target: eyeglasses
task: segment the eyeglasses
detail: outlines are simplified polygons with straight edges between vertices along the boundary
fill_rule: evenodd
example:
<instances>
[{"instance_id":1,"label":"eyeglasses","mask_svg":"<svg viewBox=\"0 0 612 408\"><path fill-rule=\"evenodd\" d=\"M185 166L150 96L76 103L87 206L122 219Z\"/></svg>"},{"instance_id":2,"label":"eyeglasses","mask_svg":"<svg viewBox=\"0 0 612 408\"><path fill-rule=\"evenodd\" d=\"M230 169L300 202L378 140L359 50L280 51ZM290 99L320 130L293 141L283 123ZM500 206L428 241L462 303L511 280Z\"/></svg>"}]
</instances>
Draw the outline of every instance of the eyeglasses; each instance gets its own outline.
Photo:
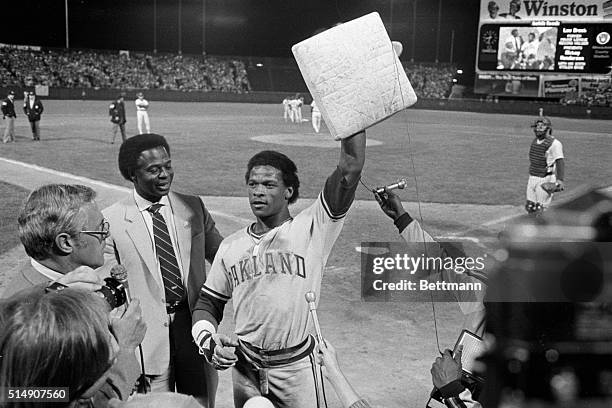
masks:
<instances>
[{"instance_id":1,"label":"eyeglasses","mask_svg":"<svg viewBox=\"0 0 612 408\"><path fill-rule=\"evenodd\" d=\"M82 233L92 235L98 235L103 239L107 239L110 234L110 225L108 221L107 220L103 220L101 224L101 230L83 230L79 232Z\"/></svg>"}]
</instances>

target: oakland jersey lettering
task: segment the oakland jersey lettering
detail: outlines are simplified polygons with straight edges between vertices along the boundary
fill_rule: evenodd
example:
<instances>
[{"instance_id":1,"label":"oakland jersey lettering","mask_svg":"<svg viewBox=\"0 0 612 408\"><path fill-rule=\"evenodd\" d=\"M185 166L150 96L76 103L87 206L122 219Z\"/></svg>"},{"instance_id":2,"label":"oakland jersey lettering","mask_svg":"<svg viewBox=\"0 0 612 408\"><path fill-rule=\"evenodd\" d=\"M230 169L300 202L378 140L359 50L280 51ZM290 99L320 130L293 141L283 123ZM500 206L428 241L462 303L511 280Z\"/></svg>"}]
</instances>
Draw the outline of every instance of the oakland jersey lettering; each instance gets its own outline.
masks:
<instances>
[{"instance_id":1,"label":"oakland jersey lettering","mask_svg":"<svg viewBox=\"0 0 612 408\"><path fill-rule=\"evenodd\" d=\"M300 277L306 279L306 269L304 257L293 253L274 251L257 256L253 256L242 259L237 263L228 268L229 274L229 278L233 284L233 288L248 280L252 280L267 274L281 274Z\"/></svg>"}]
</instances>

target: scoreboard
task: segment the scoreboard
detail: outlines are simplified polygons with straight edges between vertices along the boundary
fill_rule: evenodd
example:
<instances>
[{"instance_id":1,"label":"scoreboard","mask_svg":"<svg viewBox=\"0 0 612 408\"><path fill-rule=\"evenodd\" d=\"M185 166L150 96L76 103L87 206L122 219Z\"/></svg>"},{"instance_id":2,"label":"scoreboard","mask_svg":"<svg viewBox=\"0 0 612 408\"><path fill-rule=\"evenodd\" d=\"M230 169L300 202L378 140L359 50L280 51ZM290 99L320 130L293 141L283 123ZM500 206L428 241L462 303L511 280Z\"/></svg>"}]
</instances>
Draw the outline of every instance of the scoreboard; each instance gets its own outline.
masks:
<instances>
[{"instance_id":1,"label":"scoreboard","mask_svg":"<svg viewBox=\"0 0 612 408\"><path fill-rule=\"evenodd\" d=\"M612 70L612 23L563 23L556 21L534 22L526 24L485 24L480 27L477 67L478 71L520 71L568 73L609 74Z\"/></svg>"},{"instance_id":2,"label":"scoreboard","mask_svg":"<svg viewBox=\"0 0 612 408\"><path fill-rule=\"evenodd\" d=\"M474 91L478 93L538 97L557 95L564 89L579 90L584 78L585 84L591 80L612 82L612 0L481 0L480 20L476 58L476 75Z\"/></svg>"}]
</instances>

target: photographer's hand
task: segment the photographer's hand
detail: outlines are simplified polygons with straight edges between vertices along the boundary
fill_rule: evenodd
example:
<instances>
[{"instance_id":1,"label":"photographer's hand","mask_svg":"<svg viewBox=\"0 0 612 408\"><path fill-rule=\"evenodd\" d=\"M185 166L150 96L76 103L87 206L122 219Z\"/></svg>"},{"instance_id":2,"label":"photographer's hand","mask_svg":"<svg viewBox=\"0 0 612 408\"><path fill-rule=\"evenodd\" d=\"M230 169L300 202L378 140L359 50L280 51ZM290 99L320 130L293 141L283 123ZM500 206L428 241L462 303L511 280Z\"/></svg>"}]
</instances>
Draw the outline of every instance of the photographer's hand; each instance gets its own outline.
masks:
<instances>
[{"instance_id":1,"label":"photographer's hand","mask_svg":"<svg viewBox=\"0 0 612 408\"><path fill-rule=\"evenodd\" d=\"M146 331L146 324L143 319L140 303L138 299L132 299L124 313L122 308L117 308L110 312L110 318L111 330L117 341L120 348L130 350L132 353L138 345L143 341Z\"/></svg>"},{"instance_id":2,"label":"photographer's hand","mask_svg":"<svg viewBox=\"0 0 612 408\"><path fill-rule=\"evenodd\" d=\"M439 389L453 381L461 379L462 373L461 357L462 355L463 346L460 345L453 358L451 351L447 349L443 354L442 357L438 357L433 364L431 370L433 385L438 389Z\"/></svg>"}]
</instances>

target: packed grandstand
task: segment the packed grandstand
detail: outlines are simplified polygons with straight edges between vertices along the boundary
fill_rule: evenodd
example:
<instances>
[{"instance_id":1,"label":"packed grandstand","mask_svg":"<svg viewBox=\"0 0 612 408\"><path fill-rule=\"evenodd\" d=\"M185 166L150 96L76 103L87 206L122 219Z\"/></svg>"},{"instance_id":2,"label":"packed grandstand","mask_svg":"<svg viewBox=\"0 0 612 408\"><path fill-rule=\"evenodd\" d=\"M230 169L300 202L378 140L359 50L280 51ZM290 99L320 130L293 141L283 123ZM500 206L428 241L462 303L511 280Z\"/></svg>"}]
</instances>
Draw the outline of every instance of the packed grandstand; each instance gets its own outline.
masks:
<instances>
[{"instance_id":1,"label":"packed grandstand","mask_svg":"<svg viewBox=\"0 0 612 408\"><path fill-rule=\"evenodd\" d=\"M19 49L11 47L0 48L0 86L32 87L36 85L46 85L50 87L69 88L161 89L168 90L210 92L211 91L241 93L253 91L247 73L247 63L236 58L190 55L129 53L125 52L105 52L97 50L53 50ZM405 63L406 72L418 96L428 98L443 98L448 97L456 67L450 64Z\"/></svg>"}]
</instances>

